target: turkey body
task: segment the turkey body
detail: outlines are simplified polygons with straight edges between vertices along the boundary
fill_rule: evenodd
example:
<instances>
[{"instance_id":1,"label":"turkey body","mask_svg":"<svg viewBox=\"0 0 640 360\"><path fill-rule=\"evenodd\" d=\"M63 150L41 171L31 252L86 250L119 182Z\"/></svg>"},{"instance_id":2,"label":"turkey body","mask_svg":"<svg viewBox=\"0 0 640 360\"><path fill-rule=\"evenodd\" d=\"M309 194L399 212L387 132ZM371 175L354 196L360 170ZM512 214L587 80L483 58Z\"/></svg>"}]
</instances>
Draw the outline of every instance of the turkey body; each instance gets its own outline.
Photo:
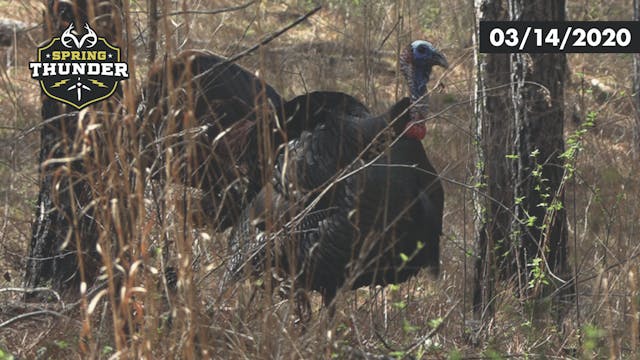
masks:
<instances>
[{"instance_id":1,"label":"turkey body","mask_svg":"<svg viewBox=\"0 0 640 360\"><path fill-rule=\"evenodd\" d=\"M299 97L285 104L288 116L287 129L289 134L297 135L278 158L273 182L263 189L240 219L241 226L233 231L230 239L231 259L229 268L233 278L247 272L258 274L272 267L294 278L296 287L319 291L328 305L342 286L353 289L367 285L383 285L403 282L423 268L429 267L436 273L439 265L439 237L441 232L444 195L440 181L419 140L397 136L410 120L408 109L410 102L406 97L381 116L371 116L363 105L345 93L317 92Z\"/></svg>"},{"instance_id":2,"label":"turkey body","mask_svg":"<svg viewBox=\"0 0 640 360\"><path fill-rule=\"evenodd\" d=\"M355 184L350 187L357 191L349 200L353 197L354 203L352 207L357 210L356 228L360 231L354 254L359 254L351 265L350 274L355 278L351 289L367 285L384 285L403 282L423 268L429 268L437 275L439 268L439 238L441 234L444 197L442 186L433 166L429 162L421 142L415 139L400 138L391 148L355 177Z\"/></svg>"},{"instance_id":3,"label":"turkey body","mask_svg":"<svg viewBox=\"0 0 640 360\"><path fill-rule=\"evenodd\" d=\"M238 65L226 63L225 59L211 53L202 51L185 51L173 57L161 61L150 71L140 118L141 138L144 168L148 168L153 178L160 179L167 178L167 159L171 159L169 166L169 177L177 178L186 185L205 190L202 207L210 224L221 230L235 223L241 211L261 188L261 166L258 155L260 143L257 135L265 135L258 128L275 128L277 119L276 112L282 107L283 101L279 94L269 85ZM267 131L271 139L266 145L275 147L283 140L275 133Z\"/></svg>"}]
</instances>

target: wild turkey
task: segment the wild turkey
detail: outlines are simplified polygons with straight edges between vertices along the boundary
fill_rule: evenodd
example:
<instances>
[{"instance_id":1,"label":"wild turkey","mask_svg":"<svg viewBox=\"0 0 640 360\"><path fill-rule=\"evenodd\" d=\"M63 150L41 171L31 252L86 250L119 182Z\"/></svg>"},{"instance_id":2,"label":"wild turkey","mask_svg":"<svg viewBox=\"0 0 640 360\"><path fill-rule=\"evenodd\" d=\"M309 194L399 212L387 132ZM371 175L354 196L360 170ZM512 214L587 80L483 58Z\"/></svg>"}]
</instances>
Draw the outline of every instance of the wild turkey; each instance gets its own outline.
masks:
<instances>
[{"instance_id":1,"label":"wild turkey","mask_svg":"<svg viewBox=\"0 0 640 360\"><path fill-rule=\"evenodd\" d=\"M349 95L332 92L315 92L295 98L284 105L287 121L286 126L290 141L278 157L273 181L262 189L231 234L229 245L230 251L227 279L237 279L246 273L260 274L272 266L276 271L293 277L297 288L316 290L322 293L325 304L329 304L340 287L356 288L364 285L402 283L422 268L429 267L437 274L439 263L439 237L441 233L444 195L440 181L420 142L426 132L424 121L427 111L426 87L433 65L448 66L446 59L427 41L415 41L401 53L400 63L411 93L411 98L404 98L380 116L371 116L365 106Z\"/></svg>"},{"instance_id":2,"label":"wild turkey","mask_svg":"<svg viewBox=\"0 0 640 360\"><path fill-rule=\"evenodd\" d=\"M262 145L264 133L259 130L263 124L266 129L276 128L276 111L281 109L283 101L278 93L270 86L241 67L209 52L189 50L159 62L150 72L143 105L140 110L144 167L150 169L152 178L161 178L165 177L167 152L171 149L172 163L172 174L178 174L182 183L207 191L201 203L209 222L223 230L236 220L244 207L261 188L259 158L258 153L265 154L264 147L270 146L269 141ZM275 147L280 142L279 133L267 131Z\"/></svg>"}]
</instances>

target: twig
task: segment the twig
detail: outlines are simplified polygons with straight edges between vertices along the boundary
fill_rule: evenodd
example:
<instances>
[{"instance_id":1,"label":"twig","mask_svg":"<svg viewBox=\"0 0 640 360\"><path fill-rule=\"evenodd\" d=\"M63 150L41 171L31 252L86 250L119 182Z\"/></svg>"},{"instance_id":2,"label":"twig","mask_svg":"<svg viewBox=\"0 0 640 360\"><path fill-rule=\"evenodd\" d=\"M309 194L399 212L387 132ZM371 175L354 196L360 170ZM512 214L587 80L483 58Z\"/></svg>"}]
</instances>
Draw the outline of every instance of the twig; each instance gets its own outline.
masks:
<instances>
[{"instance_id":1,"label":"twig","mask_svg":"<svg viewBox=\"0 0 640 360\"><path fill-rule=\"evenodd\" d=\"M254 51L260 47L265 45L272 41L287 31L296 26L317 12L323 7L318 6L317 7L305 14L301 16L290 24L279 30L269 35L257 44L233 56L226 61L226 63L231 63L236 61Z\"/></svg>"},{"instance_id":2,"label":"twig","mask_svg":"<svg viewBox=\"0 0 640 360\"><path fill-rule=\"evenodd\" d=\"M43 315L48 315L60 317L64 317L66 316L62 314L51 310L41 310L32 312L29 313L25 313L14 317L4 322L0 323L0 328L6 327L8 325L16 321L30 317L34 316Z\"/></svg>"},{"instance_id":3,"label":"twig","mask_svg":"<svg viewBox=\"0 0 640 360\"><path fill-rule=\"evenodd\" d=\"M434 336L440 329L443 325L445 321L451 314L456 307L460 304L461 300L458 300L447 312L442 318L442 321L435 327L417 341L407 349L406 348L405 353L409 353L414 351L428 339Z\"/></svg>"},{"instance_id":4,"label":"twig","mask_svg":"<svg viewBox=\"0 0 640 360\"><path fill-rule=\"evenodd\" d=\"M534 356L535 355L529 354L519 353L517 354L500 354L500 358L522 358ZM491 359L493 358L489 356L480 355L476 356L466 356L462 358L465 360L482 360Z\"/></svg>"},{"instance_id":5,"label":"twig","mask_svg":"<svg viewBox=\"0 0 640 360\"><path fill-rule=\"evenodd\" d=\"M24 293L45 292L51 292L56 297L57 301L61 303L62 305L63 310L65 306L58 292L52 289L44 287L30 288L22 288L12 287L10 288L0 288L0 293L9 292L20 292Z\"/></svg>"},{"instance_id":6,"label":"twig","mask_svg":"<svg viewBox=\"0 0 640 360\"><path fill-rule=\"evenodd\" d=\"M243 51L235 55L205 71L192 78L192 81L195 81L206 76L212 72L217 68L223 66L229 65L240 59L245 56L251 53L260 47L266 45L281 35L302 22L320 10L322 6L317 6L317 7L305 14L301 16L290 24L277 31L270 34L258 43Z\"/></svg>"},{"instance_id":7,"label":"twig","mask_svg":"<svg viewBox=\"0 0 640 360\"><path fill-rule=\"evenodd\" d=\"M403 16L402 15L397 18L395 23L391 29L383 39L380 44L377 50L377 51L381 51L382 48L391 35L395 30L402 20L403 18Z\"/></svg>"},{"instance_id":8,"label":"twig","mask_svg":"<svg viewBox=\"0 0 640 360\"><path fill-rule=\"evenodd\" d=\"M389 345L382 335L376 330L378 329L373 329L374 331L374 333L378 339L387 350L394 352L398 351L398 349Z\"/></svg>"},{"instance_id":9,"label":"twig","mask_svg":"<svg viewBox=\"0 0 640 360\"><path fill-rule=\"evenodd\" d=\"M172 12L158 16L156 17L159 18L169 16L176 16L190 14L196 14L213 15L222 13L235 11L244 9L252 5L257 1L253 0L241 5L212 10L186 10L182 11Z\"/></svg>"}]
</instances>

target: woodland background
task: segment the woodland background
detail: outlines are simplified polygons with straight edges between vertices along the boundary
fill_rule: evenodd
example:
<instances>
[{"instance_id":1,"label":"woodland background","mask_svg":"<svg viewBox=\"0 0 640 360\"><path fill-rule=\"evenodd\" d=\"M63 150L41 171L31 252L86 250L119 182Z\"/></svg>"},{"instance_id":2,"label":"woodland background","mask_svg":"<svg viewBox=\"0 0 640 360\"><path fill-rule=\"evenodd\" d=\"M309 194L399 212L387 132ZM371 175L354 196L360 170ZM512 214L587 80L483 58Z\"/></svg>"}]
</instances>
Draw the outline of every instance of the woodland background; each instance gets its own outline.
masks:
<instances>
[{"instance_id":1,"label":"woodland background","mask_svg":"<svg viewBox=\"0 0 640 360\"><path fill-rule=\"evenodd\" d=\"M38 188L38 154L40 143L40 88L29 76L28 62L35 59L37 46L45 40L42 30L43 1L0 1L0 18L18 20L17 30L0 49L0 159L0 315L0 358L209 358L468 358L637 358L639 340L640 268L638 151L634 146L634 131L640 127L639 113L633 91L633 54L569 54L565 90L564 139L576 139L575 176L565 187L568 236L569 265L576 279L576 294L558 320L553 303L534 301L516 295L510 282L498 283L491 301L495 313L479 319L472 307L477 252L477 227L473 200L476 192L477 144L474 100L476 77L473 40L475 12L473 1L391 0L372 2L354 0L298 1L159 1L156 10L169 15L160 20L157 58L190 48L207 49L228 57L260 42L263 37L300 17L320 2L322 10L239 62L262 77L286 98L312 90L339 90L355 96L376 112L382 111L405 93L396 68L396 51L414 39L428 39L447 55L451 66L447 71L435 70L431 86L438 85L431 94L432 111L438 114L430 124L424 144L430 158L444 179L446 195L441 275L437 281L423 274L402 285L345 292L338 296L336 316L331 320L315 298L313 319L304 326L296 321L292 303L243 283L230 297L218 287L217 269L225 254L225 234L217 234L204 224L189 224L180 229L180 213L167 212L165 221L153 223L148 230L150 255L143 270L129 266L122 270L131 275L130 289L146 288L120 307L112 307L113 289L98 299L95 292L80 300L52 300L46 303L24 303L22 293L10 289L22 286ZM150 63L148 20L149 5L156 2L134 1L129 4L128 60L136 63L127 86L133 95L141 90ZM162 269L160 234L184 231L187 240L175 259L191 259L193 283L185 284L167 302L157 269ZM633 0L568 0L567 20L632 20ZM166 198L167 208L179 208L181 198Z\"/></svg>"}]
</instances>

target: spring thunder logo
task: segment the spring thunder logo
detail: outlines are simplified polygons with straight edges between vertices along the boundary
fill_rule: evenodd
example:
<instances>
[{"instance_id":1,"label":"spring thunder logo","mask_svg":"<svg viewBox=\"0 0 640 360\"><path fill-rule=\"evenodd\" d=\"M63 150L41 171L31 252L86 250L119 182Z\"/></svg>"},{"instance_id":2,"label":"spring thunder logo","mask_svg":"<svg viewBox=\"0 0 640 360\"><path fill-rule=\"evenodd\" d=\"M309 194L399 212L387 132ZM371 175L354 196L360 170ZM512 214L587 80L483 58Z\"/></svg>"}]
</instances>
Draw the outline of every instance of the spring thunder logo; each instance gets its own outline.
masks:
<instances>
[{"instance_id":1,"label":"spring thunder logo","mask_svg":"<svg viewBox=\"0 0 640 360\"><path fill-rule=\"evenodd\" d=\"M70 105L79 110L89 105L105 99L114 93L120 80L129 78L127 62L121 62L120 49L112 45L103 37L99 37L88 24L84 24L85 34L81 36L74 28L75 24L71 23L60 37L55 37L46 45L38 48L38 61L29 63L32 78L38 80L44 93L51 98Z\"/></svg>"}]
</instances>

